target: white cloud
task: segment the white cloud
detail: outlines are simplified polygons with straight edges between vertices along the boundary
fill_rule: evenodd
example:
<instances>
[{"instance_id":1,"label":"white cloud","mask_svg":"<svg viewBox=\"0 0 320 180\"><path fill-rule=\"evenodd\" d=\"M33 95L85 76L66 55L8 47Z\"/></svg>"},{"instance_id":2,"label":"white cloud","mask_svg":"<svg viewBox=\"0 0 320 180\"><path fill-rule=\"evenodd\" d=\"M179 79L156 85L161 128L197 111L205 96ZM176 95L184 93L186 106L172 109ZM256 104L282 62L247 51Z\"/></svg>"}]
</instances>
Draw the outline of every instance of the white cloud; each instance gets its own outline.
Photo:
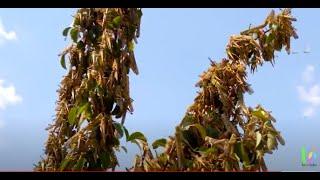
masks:
<instances>
[{"instance_id":1,"label":"white cloud","mask_svg":"<svg viewBox=\"0 0 320 180\"><path fill-rule=\"evenodd\" d=\"M3 85L4 81L2 80L0 80L0 111L1 109L3 110L9 105L14 105L18 103L22 102L22 97L16 93L15 87L12 85L6 87Z\"/></svg>"},{"instance_id":2,"label":"white cloud","mask_svg":"<svg viewBox=\"0 0 320 180\"><path fill-rule=\"evenodd\" d=\"M308 65L303 73L303 77L302 77L304 82L308 83L312 83L314 80L314 75L315 77L314 73L315 69L314 66L310 65Z\"/></svg>"},{"instance_id":3,"label":"white cloud","mask_svg":"<svg viewBox=\"0 0 320 180\"><path fill-rule=\"evenodd\" d=\"M303 115L306 117L311 117L315 115L315 108L313 107L308 107L303 110Z\"/></svg>"},{"instance_id":4,"label":"white cloud","mask_svg":"<svg viewBox=\"0 0 320 180\"><path fill-rule=\"evenodd\" d=\"M6 31L6 30L0 18L0 43L2 43L6 41L17 40L17 37L16 32L12 31Z\"/></svg>"},{"instance_id":5,"label":"white cloud","mask_svg":"<svg viewBox=\"0 0 320 180\"><path fill-rule=\"evenodd\" d=\"M320 105L320 85L315 83L314 81L315 79L315 67L311 65L308 65L302 74L302 80L304 85L301 85L297 86L297 90L299 95L300 100L306 103L307 103L307 107L303 109L303 115L307 117L311 117L315 115L316 114L316 110ZM308 84L308 89L306 85L306 84Z\"/></svg>"},{"instance_id":6,"label":"white cloud","mask_svg":"<svg viewBox=\"0 0 320 180\"><path fill-rule=\"evenodd\" d=\"M299 95L299 96L301 100L306 102L312 105L312 106L316 106L320 105L320 86L317 84L314 85L310 87L309 90L306 90L306 87L302 86L298 86L297 88Z\"/></svg>"}]
</instances>

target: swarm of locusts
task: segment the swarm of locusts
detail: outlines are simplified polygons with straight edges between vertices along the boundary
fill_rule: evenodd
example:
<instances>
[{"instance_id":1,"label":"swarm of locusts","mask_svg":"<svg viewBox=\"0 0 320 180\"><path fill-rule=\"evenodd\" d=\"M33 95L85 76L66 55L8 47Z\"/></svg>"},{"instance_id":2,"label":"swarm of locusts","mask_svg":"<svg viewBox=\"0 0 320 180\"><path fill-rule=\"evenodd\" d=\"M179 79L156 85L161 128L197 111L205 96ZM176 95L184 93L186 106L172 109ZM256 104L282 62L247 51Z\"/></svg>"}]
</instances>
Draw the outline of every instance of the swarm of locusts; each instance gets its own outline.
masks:
<instances>
[{"instance_id":1,"label":"swarm of locusts","mask_svg":"<svg viewBox=\"0 0 320 180\"><path fill-rule=\"evenodd\" d=\"M212 61L209 69L200 76L200 80L196 85L200 90L193 103L188 109L180 124L176 128L175 134L167 139L158 139L152 144L153 148L164 147L164 151L159 154L157 152L153 155L146 141L140 140L141 154L136 156L132 171L237 171L241 170L248 171L266 171L267 169L264 159L265 153L271 153L278 147L278 143L284 145L285 143L279 132L273 125L275 121L269 111L258 105L254 108L246 106L244 102L244 93L254 93L246 81L248 67L252 73L253 73L266 62L274 63L275 51L281 51L283 47L290 54L290 41L291 37L298 38L295 29L292 25L292 22L297 20L291 16L291 9L284 9L277 15L273 10L268 16L263 24L249 29L231 37L226 48L227 57L223 59L218 63Z\"/></svg>"},{"instance_id":2,"label":"swarm of locusts","mask_svg":"<svg viewBox=\"0 0 320 180\"><path fill-rule=\"evenodd\" d=\"M54 123L48 127L49 135L45 149L45 157L36 165L35 170L42 171L114 170L118 163L115 151L126 150L118 140L125 135L126 140L137 144L141 150L141 155L136 155L133 167L128 171L267 171L264 159L265 153L271 153L278 147L278 143L284 145L284 139L272 124L276 121L269 111L258 105L254 108L246 106L244 102L244 94L253 92L246 80L248 68L252 74L266 62L275 63L275 53L283 48L290 54L290 43L291 37L298 38L292 23L297 20L292 17L290 9L284 9L277 15L273 10L261 25L251 28L231 37L226 48L227 57L218 62L211 61L211 65L208 70L201 75L197 85L200 89L193 103L187 110L180 124L176 127L174 135L166 139L159 139L152 143L153 150L163 146L163 153L152 153L146 139L142 133L136 132L130 134L123 124L127 112L133 113L132 100L129 93L129 79L128 74L131 69L137 75L138 71L133 49L139 35L139 29L142 13L140 8L84 8L78 10L74 17L74 21L71 27L66 28L63 32L64 37L70 36L73 42L61 54L61 64L68 72L61 82Z\"/></svg>"},{"instance_id":3,"label":"swarm of locusts","mask_svg":"<svg viewBox=\"0 0 320 180\"><path fill-rule=\"evenodd\" d=\"M58 93L58 98L54 123L48 127L49 135L45 148L45 157L36 165L35 170L40 171L105 170L114 170L118 163L115 151L121 151L119 140L124 134L128 137L128 131L123 125L127 112L133 112L132 101L129 92L129 79L128 75L130 70L138 75L138 69L135 61L134 46L139 36L140 21L142 14L141 9L137 8L83 8L78 10L74 16L74 20L72 25L63 31L63 36L71 38L72 44L69 46L60 54L62 67L69 71L62 79ZM125 147L122 148L126 151Z\"/></svg>"}]
</instances>

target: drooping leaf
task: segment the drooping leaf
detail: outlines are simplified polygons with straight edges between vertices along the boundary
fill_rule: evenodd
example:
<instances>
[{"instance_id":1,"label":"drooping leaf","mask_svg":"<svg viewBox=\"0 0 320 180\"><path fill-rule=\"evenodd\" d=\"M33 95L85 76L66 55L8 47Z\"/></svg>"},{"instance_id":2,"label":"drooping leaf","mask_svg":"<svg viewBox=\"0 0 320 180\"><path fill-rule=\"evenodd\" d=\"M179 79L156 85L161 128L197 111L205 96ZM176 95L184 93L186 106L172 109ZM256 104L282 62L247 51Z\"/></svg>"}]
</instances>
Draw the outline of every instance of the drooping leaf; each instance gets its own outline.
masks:
<instances>
[{"instance_id":1,"label":"drooping leaf","mask_svg":"<svg viewBox=\"0 0 320 180\"><path fill-rule=\"evenodd\" d=\"M159 147L165 147L165 146L167 142L167 140L163 138L161 139L159 139L153 142L152 145L153 149L157 149Z\"/></svg>"},{"instance_id":2,"label":"drooping leaf","mask_svg":"<svg viewBox=\"0 0 320 180\"><path fill-rule=\"evenodd\" d=\"M67 36L69 31L71 27L68 27L64 29L62 33L65 38Z\"/></svg>"},{"instance_id":3,"label":"drooping leaf","mask_svg":"<svg viewBox=\"0 0 320 180\"><path fill-rule=\"evenodd\" d=\"M129 140L128 141L129 135L129 133L125 126L123 126L124 131L126 138L127 143Z\"/></svg>"},{"instance_id":4,"label":"drooping leaf","mask_svg":"<svg viewBox=\"0 0 320 180\"><path fill-rule=\"evenodd\" d=\"M186 127L192 124L195 124L196 122L193 116L188 114L186 115L185 116L180 124L182 128Z\"/></svg>"},{"instance_id":5,"label":"drooping leaf","mask_svg":"<svg viewBox=\"0 0 320 180\"><path fill-rule=\"evenodd\" d=\"M147 142L147 140L144 135L140 132L136 132L132 133L128 138L128 141L137 140L137 139L140 140Z\"/></svg>"},{"instance_id":6,"label":"drooping leaf","mask_svg":"<svg viewBox=\"0 0 320 180\"><path fill-rule=\"evenodd\" d=\"M70 35L73 42L77 43L78 39L78 29L76 28L72 28L70 31Z\"/></svg>"},{"instance_id":7,"label":"drooping leaf","mask_svg":"<svg viewBox=\"0 0 320 180\"><path fill-rule=\"evenodd\" d=\"M119 133L121 139L123 136L123 132L124 134L123 129L123 128L121 124L116 122L114 123L113 124L117 132Z\"/></svg>"},{"instance_id":8,"label":"drooping leaf","mask_svg":"<svg viewBox=\"0 0 320 180\"><path fill-rule=\"evenodd\" d=\"M141 151L142 149L142 148L140 144L137 140L133 139L135 140L132 140L129 142L134 143L138 146Z\"/></svg>"},{"instance_id":9,"label":"drooping leaf","mask_svg":"<svg viewBox=\"0 0 320 180\"><path fill-rule=\"evenodd\" d=\"M243 163L247 162L246 163L250 162L249 161L249 158L247 153L243 144L243 142L239 142L234 145L234 148L235 146L234 151Z\"/></svg>"},{"instance_id":10,"label":"drooping leaf","mask_svg":"<svg viewBox=\"0 0 320 180\"><path fill-rule=\"evenodd\" d=\"M65 58L65 54L64 54L62 55L61 56L60 63L63 68L66 69L67 69L66 66Z\"/></svg>"},{"instance_id":11,"label":"drooping leaf","mask_svg":"<svg viewBox=\"0 0 320 180\"><path fill-rule=\"evenodd\" d=\"M281 135L280 136L280 132L276 137L278 141L279 141L281 145L285 145L285 141Z\"/></svg>"}]
</instances>

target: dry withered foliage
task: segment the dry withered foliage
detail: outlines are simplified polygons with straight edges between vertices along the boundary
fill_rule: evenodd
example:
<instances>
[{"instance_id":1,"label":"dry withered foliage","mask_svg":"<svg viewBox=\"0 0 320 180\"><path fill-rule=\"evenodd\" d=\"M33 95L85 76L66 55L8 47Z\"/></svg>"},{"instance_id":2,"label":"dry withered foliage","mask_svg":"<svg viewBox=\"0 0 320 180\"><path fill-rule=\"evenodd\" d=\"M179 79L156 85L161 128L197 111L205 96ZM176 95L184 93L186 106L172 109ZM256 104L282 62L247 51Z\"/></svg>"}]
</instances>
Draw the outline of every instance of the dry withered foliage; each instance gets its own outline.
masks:
<instances>
[{"instance_id":1,"label":"dry withered foliage","mask_svg":"<svg viewBox=\"0 0 320 180\"><path fill-rule=\"evenodd\" d=\"M223 59L220 63L212 62L210 68L200 76L200 80L196 85L200 87L200 91L195 99L193 104L189 107L181 123L177 126L175 135L166 139L161 139L157 140L152 144L153 148L164 147L164 152L159 154L153 155L145 140L140 139L138 144L142 150L141 155L137 155L135 159L134 166L129 170L136 171L236 171L240 170L251 171L266 171L267 169L264 159L265 153L271 153L278 147L278 143L284 145L284 141L280 134L273 125L274 119L269 112L259 105L255 108L247 107L244 102L244 93L252 93L250 86L246 81L247 74L246 71L249 67L252 73L256 72L257 67L267 61L274 63L274 53L285 47L286 51L290 54L290 41L291 37L298 38L291 22L296 20L291 16L291 9L284 9L277 15L273 10L262 25L244 31L239 35L231 36L230 40L226 48L227 58Z\"/></svg>"},{"instance_id":2,"label":"dry withered foliage","mask_svg":"<svg viewBox=\"0 0 320 180\"><path fill-rule=\"evenodd\" d=\"M128 138L128 132L123 125L127 111L132 112L132 100L129 94L129 79L128 74L131 69L137 75L138 71L133 50L139 34L140 21L142 14L141 9L137 8L83 8L78 10L74 16L74 21L71 27L66 28L63 32L64 37L70 36L73 42L60 54L61 58L61 65L69 72L64 76L58 91L59 95L57 103L55 120L53 124L48 127L49 135L45 149L45 156L35 167L35 171L91 170L113 170L118 164L117 158L115 154L115 150L120 151L120 146L119 139L125 134ZM66 59L70 60L69 67L67 69Z\"/></svg>"}]
</instances>

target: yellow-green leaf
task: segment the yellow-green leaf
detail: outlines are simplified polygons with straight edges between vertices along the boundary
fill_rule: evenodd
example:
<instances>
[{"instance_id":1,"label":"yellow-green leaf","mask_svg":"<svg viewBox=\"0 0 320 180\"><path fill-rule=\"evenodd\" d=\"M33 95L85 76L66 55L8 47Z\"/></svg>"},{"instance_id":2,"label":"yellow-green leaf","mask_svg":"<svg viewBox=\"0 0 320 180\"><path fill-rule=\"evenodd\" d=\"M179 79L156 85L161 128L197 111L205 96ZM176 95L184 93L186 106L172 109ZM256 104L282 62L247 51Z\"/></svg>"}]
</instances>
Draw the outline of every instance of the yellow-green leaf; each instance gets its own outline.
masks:
<instances>
[{"instance_id":1,"label":"yellow-green leaf","mask_svg":"<svg viewBox=\"0 0 320 180\"><path fill-rule=\"evenodd\" d=\"M269 114L262 109L263 108L260 108L256 109L252 111L252 115L257 117L263 120L264 121L268 120L269 118Z\"/></svg>"},{"instance_id":2,"label":"yellow-green leaf","mask_svg":"<svg viewBox=\"0 0 320 180\"><path fill-rule=\"evenodd\" d=\"M68 122L72 125L74 125L76 117L77 117L77 107L73 107L73 109L72 107L68 114Z\"/></svg>"},{"instance_id":3,"label":"yellow-green leaf","mask_svg":"<svg viewBox=\"0 0 320 180\"><path fill-rule=\"evenodd\" d=\"M120 24L122 19L121 20L121 16L117 16L112 20L114 21L112 21L114 26L117 27L119 27Z\"/></svg>"}]
</instances>

